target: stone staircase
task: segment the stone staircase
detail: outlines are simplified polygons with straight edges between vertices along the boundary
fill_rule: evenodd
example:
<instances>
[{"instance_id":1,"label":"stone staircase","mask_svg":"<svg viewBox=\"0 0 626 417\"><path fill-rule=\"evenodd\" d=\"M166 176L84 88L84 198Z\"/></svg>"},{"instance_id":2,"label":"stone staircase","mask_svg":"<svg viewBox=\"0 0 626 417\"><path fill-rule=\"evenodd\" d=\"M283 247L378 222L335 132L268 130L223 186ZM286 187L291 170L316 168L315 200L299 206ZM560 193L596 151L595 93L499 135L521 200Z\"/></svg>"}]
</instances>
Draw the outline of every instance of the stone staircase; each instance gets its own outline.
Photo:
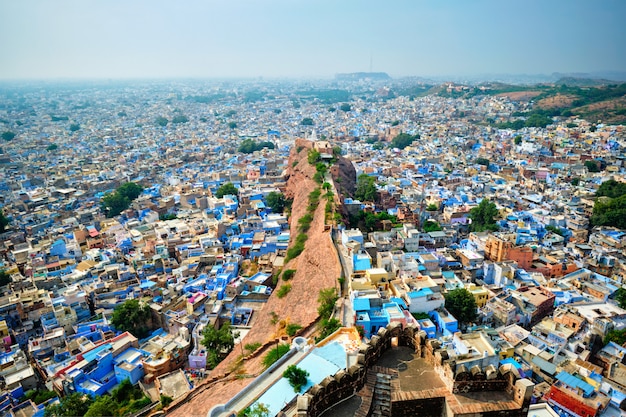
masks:
<instances>
[{"instance_id":1,"label":"stone staircase","mask_svg":"<svg viewBox=\"0 0 626 417\"><path fill-rule=\"evenodd\" d=\"M398 374L396 370L375 366L367 371L366 381L365 385L358 394L362 399L362 405L354 416L361 417L369 416L374 417L391 417L391 397L393 381L398 379Z\"/></svg>"}]
</instances>

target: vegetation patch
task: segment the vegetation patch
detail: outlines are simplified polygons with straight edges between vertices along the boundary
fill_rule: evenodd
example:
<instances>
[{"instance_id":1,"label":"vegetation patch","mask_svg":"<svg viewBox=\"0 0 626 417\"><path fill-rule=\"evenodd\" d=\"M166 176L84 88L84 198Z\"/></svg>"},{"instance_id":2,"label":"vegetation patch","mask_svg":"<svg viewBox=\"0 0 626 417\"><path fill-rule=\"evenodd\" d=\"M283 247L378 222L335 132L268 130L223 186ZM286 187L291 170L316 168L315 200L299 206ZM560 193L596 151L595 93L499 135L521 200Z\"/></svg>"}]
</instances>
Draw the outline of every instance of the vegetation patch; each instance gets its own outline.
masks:
<instances>
[{"instance_id":1,"label":"vegetation patch","mask_svg":"<svg viewBox=\"0 0 626 417\"><path fill-rule=\"evenodd\" d=\"M285 284L280 287L277 292L277 296L278 298L282 298L286 296L291 290L292 288L291 284Z\"/></svg>"},{"instance_id":2,"label":"vegetation patch","mask_svg":"<svg viewBox=\"0 0 626 417\"><path fill-rule=\"evenodd\" d=\"M290 350L290 344L283 343L269 350L262 360L262 363L265 368L268 368L277 361L283 356Z\"/></svg>"},{"instance_id":3,"label":"vegetation patch","mask_svg":"<svg viewBox=\"0 0 626 417\"><path fill-rule=\"evenodd\" d=\"M282 278L284 281L288 281L292 279L296 272L296 270L294 269L286 269L282 274Z\"/></svg>"}]
</instances>

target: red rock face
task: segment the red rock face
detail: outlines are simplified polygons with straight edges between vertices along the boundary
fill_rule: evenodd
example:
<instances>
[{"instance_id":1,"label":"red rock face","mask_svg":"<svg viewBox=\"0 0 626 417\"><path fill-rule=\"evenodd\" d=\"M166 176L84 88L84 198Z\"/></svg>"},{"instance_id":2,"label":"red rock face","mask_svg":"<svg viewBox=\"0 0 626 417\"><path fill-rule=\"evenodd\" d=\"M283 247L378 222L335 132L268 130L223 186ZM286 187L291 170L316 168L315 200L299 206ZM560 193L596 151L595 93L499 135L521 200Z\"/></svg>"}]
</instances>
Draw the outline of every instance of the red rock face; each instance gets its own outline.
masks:
<instances>
[{"instance_id":1,"label":"red rock face","mask_svg":"<svg viewBox=\"0 0 626 417\"><path fill-rule=\"evenodd\" d=\"M276 314L280 320L298 324L305 328L313 326L318 318L317 309L318 305L317 298L320 290L337 286L341 268L329 231L324 231L324 199L320 199L320 203L315 211L304 250L297 258L291 260L282 270L295 269L296 273L289 282L293 288L284 298L278 298L275 290L261 311L255 311L256 318L253 327L243 340L244 344L258 342L269 347L274 346L276 338L281 334L277 324L272 324L272 311ZM292 245L297 235L298 219L304 215L307 211L309 193L320 186L312 180L316 168L307 162L308 150L312 148L312 142L297 139L289 159L289 176L285 193L287 198L293 198L290 226ZM253 379L240 380L226 381L204 389L167 414L182 417L192 415L205 415L213 406L225 403ZM237 346L226 359L213 371L212 375L228 374L241 351ZM262 354L246 361L244 365L246 374L258 375L263 369L261 363ZM278 288L287 283L279 279ZM299 162L292 167L294 161Z\"/></svg>"}]
</instances>

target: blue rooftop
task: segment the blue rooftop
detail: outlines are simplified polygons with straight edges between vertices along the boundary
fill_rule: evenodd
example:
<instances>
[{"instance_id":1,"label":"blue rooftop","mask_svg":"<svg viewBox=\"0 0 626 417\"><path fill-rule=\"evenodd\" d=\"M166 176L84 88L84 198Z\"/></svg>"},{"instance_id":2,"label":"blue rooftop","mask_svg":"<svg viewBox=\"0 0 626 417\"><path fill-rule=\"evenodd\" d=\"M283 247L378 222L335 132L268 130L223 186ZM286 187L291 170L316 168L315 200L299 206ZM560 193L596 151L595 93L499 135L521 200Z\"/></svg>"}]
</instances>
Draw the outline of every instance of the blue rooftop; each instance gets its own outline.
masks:
<instances>
[{"instance_id":1,"label":"blue rooftop","mask_svg":"<svg viewBox=\"0 0 626 417\"><path fill-rule=\"evenodd\" d=\"M367 298L358 298L354 299L353 304L354 311L366 311L370 309L370 300Z\"/></svg>"},{"instance_id":2,"label":"blue rooftop","mask_svg":"<svg viewBox=\"0 0 626 417\"><path fill-rule=\"evenodd\" d=\"M594 391L594 387L586 382L562 370L557 376L556 374L556 379L564 383L570 387L575 389L580 388L584 393L584 397L589 397Z\"/></svg>"}]
</instances>

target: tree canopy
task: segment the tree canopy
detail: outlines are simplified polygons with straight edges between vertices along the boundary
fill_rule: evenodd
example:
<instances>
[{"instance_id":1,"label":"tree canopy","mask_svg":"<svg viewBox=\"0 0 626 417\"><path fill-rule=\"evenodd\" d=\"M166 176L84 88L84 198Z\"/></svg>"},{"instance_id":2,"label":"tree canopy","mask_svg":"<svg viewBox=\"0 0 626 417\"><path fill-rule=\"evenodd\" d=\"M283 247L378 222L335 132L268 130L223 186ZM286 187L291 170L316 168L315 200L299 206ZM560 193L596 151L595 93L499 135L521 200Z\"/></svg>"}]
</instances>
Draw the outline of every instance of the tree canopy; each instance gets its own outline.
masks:
<instances>
[{"instance_id":1,"label":"tree canopy","mask_svg":"<svg viewBox=\"0 0 626 417\"><path fill-rule=\"evenodd\" d=\"M304 126L310 126L314 125L313 119L311 118L303 118L300 124Z\"/></svg>"},{"instance_id":2,"label":"tree canopy","mask_svg":"<svg viewBox=\"0 0 626 417\"><path fill-rule=\"evenodd\" d=\"M391 143L391 147L394 148L403 149L409 146L416 140L420 138L419 134L412 135L405 133L401 133L392 139Z\"/></svg>"},{"instance_id":3,"label":"tree canopy","mask_svg":"<svg viewBox=\"0 0 626 417\"><path fill-rule=\"evenodd\" d=\"M338 297L337 293L334 287L329 288L320 290L318 297L318 304L319 302L318 310L318 314L323 318L330 318L331 315Z\"/></svg>"},{"instance_id":4,"label":"tree canopy","mask_svg":"<svg viewBox=\"0 0 626 417\"><path fill-rule=\"evenodd\" d=\"M75 132L79 130L80 130L80 125L77 123L71 123L69 129L71 132Z\"/></svg>"},{"instance_id":5,"label":"tree canopy","mask_svg":"<svg viewBox=\"0 0 626 417\"><path fill-rule=\"evenodd\" d=\"M151 317L150 307L146 304L142 304L136 299L126 300L123 304L117 306L114 310L112 315L111 322L115 328L121 331L127 331L139 339L143 339L149 335L149 328L147 324Z\"/></svg>"},{"instance_id":6,"label":"tree canopy","mask_svg":"<svg viewBox=\"0 0 626 417\"><path fill-rule=\"evenodd\" d=\"M9 224L9 220L4 214L2 209L0 209L0 233L3 233L6 229Z\"/></svg>"},{"instance_id":7,"label":"tree canopy","mask_svg":"<svg viewBox=\"0 0 626 417\"><path fill-rule=\"evenodd\" d=\"M474 296L469 291L464 288L459 288L449 292L445 297L445 307L460 323L469 323L475 321L477 317L477 307Z\"/></svg>"},{"instance_id":8,"label":"tree canopy","mask_svg":"<svg viewBox=\"0 0 626 417\"><path fill-rule=\"evenodd\" d=\"M217 198L221 198L225 195L232 195L237 196L238 194L238 189L230 182L229 182L220 186L217 190L215 195Z\"/></svg>"},{"instance_id":9,"label":"tree canopy","mask_svg":"<svg viewBox=\"0 0 626 417\"><path fill-rule=\"evenodd\" d=\"M241 142L238 148L238 152L249 154L264 148L272 149L276 148L272 142L268 141L257 142L251 139L246 139Z\"/></svg>"},{"instance_id":10,"label":"tree canopy","mask_svg":"<svg viewBox=\"0 0 626 417\"><path fill-rule=\"evenodd\" d=\"M283 373L283 377L285 377L288 381L296 393L299 393L303 386L305 386L307 382L309 374L306 370L300 368L295 365L289 365Z\"/></svg>"},{"instance_id":11,"label":"tree canopy","mask_svg":"<svg viewBox=\"0 0 626 417\"><path fill-rule=\"evenodd\" d=\"M425 233L437 231L441 231L443 229L442 228L438 222L431 219L429 219L425 221L423 228Z\"/></svg>"},{"instance_id":12,"label":"tree canopy","mask_svg":"<svg viewBox=\"0 0 626 417\"><path fill-rule=\"evenodd\" d=\"M107 217L113 217L119 214L130 206L131 202L139 196L143 190L141 186L132 182L127 182L116 189L116 192L108 193L102 198L102 210L106 213Z\"/></svg>"},{"instance_id":13,"label":"tree canopy","mask_svg":"<svg viewBox=\"0 0 626 417\"><path fill-rule=\"evenodd\" d=\"M11 283L12 280L9 274L3 269L1 270L0 271L0 287L1 287L10 283Z\"/></svg>"},{"instance_id":14,"label":"tree canopy","mask_svg":"<svg viewBox=\"0 0 626 417\"><path fill-rule=\"evenodd\" d=\"M471 209L469 215L472 220L470 226L470 230L474 232L491 231L499 230L494 218L499 214L495 204L484 198L478 206Z\"/></svg>"},{"instance_id":15,"label":"tree canopy","mask_svg":"<svg viewBox=\"0 0 626 417\"><path fill-rule=\"evenodd\" d=\"M626 229L626 195L622 195L621 197L613 198L606 202L599 199L595 202L591 219L592 226L610 226L622 229Z\"/></svg>"},{"instance_id":16,"label":"tree canopy","mask_svg":"<svg viewBox=\"0 0 626 417\"><path fill-rule=\"evenodd\" d=\"M271 191L266 197L266 201L267 205L271 208L273 212L278 213L282 213L285 207L286 203L285 198L283 194L279 192Z\"/></svg>"},{"instance_id":17,"label":"tree canopy","mask_svg":"<svg viewBox=\"0 0 626 417\"><path fill-rule=\"evenodd\" d=\"M355 194L355 198L362 201L370 201L375 202L377 199L377 190L375 184L375 178L367 175L368 174L360 174L357 179Z\"/></svg>"},{"instance_id":18,"label":"tree canopy","mask_svg":"<svg viewBox=\"0 0 626 417\"><path fill-rule=\"evenodd\" d=\"M347 112L351 111L351 105L347 103L343 103L345 104L341 104L340 109L342 111Z\"/></svg>"},{"instance_id":19,"label":"tree canopy","mask_svg":"<svg viewBox=\"0 0 626 417\"><path fill-rule=\"evenodd\" d=\"M216 366L234 347L234 339L239 336L231 330L230 322L227 321L218 329L210 325L204 328L202 343L208 350L207 361L212 368Z\"/></svg>"},{"instance_id":20,"label":"tree canopy","mask_svg":"<svg viewBox=\"0 0 626 417\"><path fill-rule=\"evenodd\" d=\"M172 122L174 124L187 123L189 120L186 116L181 114L182 115L177 115L173 117Z\"/></svg>"},{"instance_id":21,"label":"tree canopy","mask_svg":"<svg viewBox=\"0 0 626 417\"><path fill-rule=\"evenodd\" d=\"M131 182L127 182L116 188L116 192L126 197L132 201L138 197L143 191L143 187L135 183Z\"/></svg>"},{"instance_id":22,"label":"tree canopy","mask_svg":"<svg viewBox=\"0 0 626 417\"><path fill-rule=\"evenodd\" d=\"M485 166L489 166L490 162L489 159L480 157L478 158L476 158L475 163L481 165Z\"/></svg>"},{"instance_id":23,"label":"tree canopy","mask_svg":"<svg viewBox=\"0 0 626 417\"><path fill-rule=\"evenodd\" d=\"M59 403L50 405L45 408L44 415L46 417L56 417L79 416L84 416L88 411L94 400L89 396L85 394L76 392L69 395L63 398L61 398Z\"/></svg>"},{"instance_id":24,"label":"tree canopy","mask_svg":"<svg viewBox=\"0 0 626 417\"><path fill-rule=\"evenodd\" d=\"M166 125L170 122L169 121L167 118L160 116L155 119L155 123L160 126L163 127L168 126Z\"/></svg>"},{"instance_id":25,"label":"tree canopy","mask_svg":"<svg viewBox=\"0 0 626 417\"><path fill-rule=\"evenodd\" d=\"M600 172L600 169L597 161L589 160L584 162L584 166L587 167L588 171L591 173L595 173Z\"/></svg>"},{"instance_id":26,"label":"tree canopy","mask_svg":"<svg viewBox=\"0 0 626 417\"><path fill-rule=\"evenodd\" d=\"M626 309L626 288L620 287L616 292L615 296L615 300L618 304L620 308Z\"/></svg>"},{"instance_id":27,"label":"tree canopy","mask_svg":"<svg viewBox=\"0 0 626 417\"><path fill-rule=\"evenodd\" d=\"M13 132L10 131L6 131L2 133L2 139L6 141L10 141L17 135Z\"/></svg>"},{"instance_id":28,"label":"tree canopy","mask_svg":"<svg viewBox=\"0 0 626 417\"><path fill-rule=\"evenodd\" d=\"M596 193L597 197L605 196L611 198L618 198L626 194L626 183L616 181L611 179L606 181L601 184Z\"/></svg>"},{"instance_id":29,"label":"tree canopy","mask_svg":"<svg viewBox=\"0 0 626 417\"><path fill-rule=\"evenodd\" d=\"M237 417L269 417L270 413L269 409L266 404L260 403L255 403L254 405L246 408L237 413Z\"/></svg>"}]
</instances>

